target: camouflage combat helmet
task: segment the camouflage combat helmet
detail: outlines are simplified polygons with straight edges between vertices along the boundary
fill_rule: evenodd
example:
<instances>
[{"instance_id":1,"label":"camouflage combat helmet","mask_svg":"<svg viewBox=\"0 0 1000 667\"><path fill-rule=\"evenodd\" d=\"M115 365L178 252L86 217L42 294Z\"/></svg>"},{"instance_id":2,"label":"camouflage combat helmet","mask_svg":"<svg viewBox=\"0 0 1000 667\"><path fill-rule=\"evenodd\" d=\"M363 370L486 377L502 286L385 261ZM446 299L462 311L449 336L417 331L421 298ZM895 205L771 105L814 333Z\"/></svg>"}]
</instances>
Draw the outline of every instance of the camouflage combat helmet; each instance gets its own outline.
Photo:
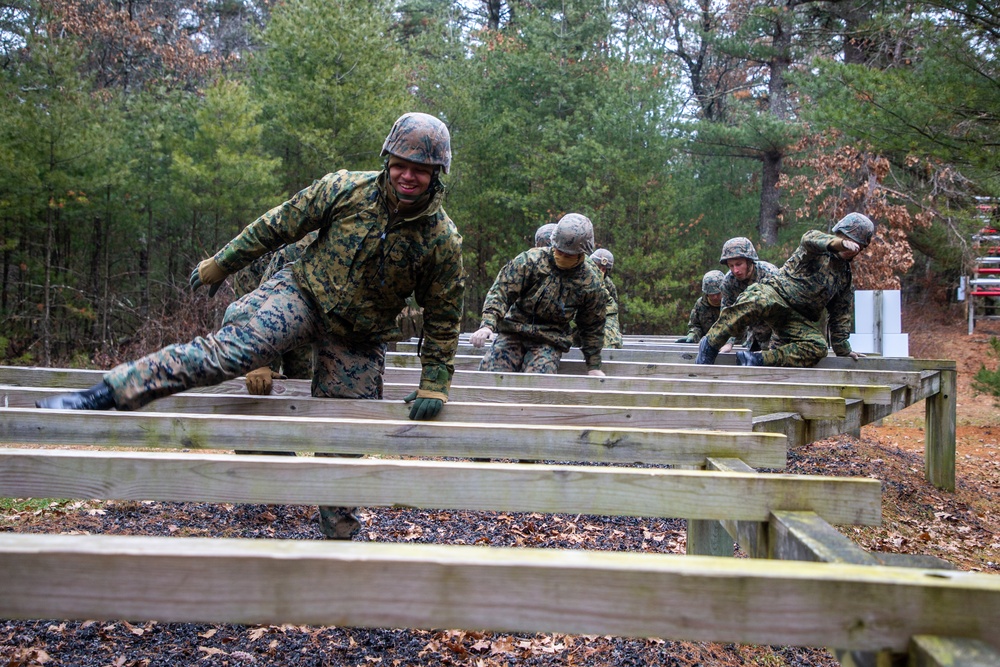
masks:
<instances>
[{"instance_id":1,"label":"camouflage combat helmet","mask_svg":"<svg viewBox=\"0 0 1000 667\"><path fill-rule=\"evenodd\" d=\"M391 155L420 164L439 166L444 173L449 173L451 159L450 134L445 124L434 116L423 113L406 113L395 122L382 147L381 156Z\"/></svg>"},{"instance_id":2,"label":"camouflage combat helmet","mask_svg":"<svg viewBox=\"0 0 1000 667\"><path fill-rule=\"evenodd\" d=\"M867 247L870 243L874 234L874 224L871 219L864 215L856 212L854 213L849 213L836 223L832 230L833 234L840 233L859 244L863 248Z\"/></svg>"},{"instance_id":3,"label":"camouflage combat helmet","mask_svg":"<svg viewBox=\"0 0 1000 667\"><path fill-rule=\"evenodd\" d=\"M727 240L723 246L720 263L725 264L730 259L745 258L756 262L759 259L752 242L748 238L742 237L737 237Z\"/></svg>"},{"instance_id":4,"label":"camouflage combat helmet","mask_svg":"<svg viewBox=\"0 0 1000 667\"><path fill-rule=\"evenodd\" d=\"M570 213L565 215L560 219L552 233L551 240L554 247L564 253L573 255L588 254L593 251L594 237L592 222L585 216L575 213Z\"/></svg>"},{"instance_id":5,"label":"camouflage combat helmet","mask_svg":"<svg viewBox=\"0 0 1000 667\"><path fill-rule=\"evenodd\" d=\"M541 226L536 230L534 239L535 239L535 247L547 247L551 245L551 235L556 227L556 223L548 223Z\"/></svg>"},{"instance_id":6,"label":"camouflage combat helmet","mask_svg":"<svg viewBox=\"0 0 1000 667\"><path fill-rule=\"evenodd\" d=\"M721 293L723 283L725 276L720 270L711 270L704 274L702 285L702 292L707 295L717 294Z\"/></svg>"},{"instance_id":7,"label":"camouflage combat helmet","mask_svg":"<svg viewBox=\"0 0 1000 667\"><path fill-rule=\"evenodd\" d=\"M597 263L600 267L606 271L611 271L614 265L614 256L609 250L602 248L595 250L591 256L591 259Z\"/></svg>"}]
</instances>

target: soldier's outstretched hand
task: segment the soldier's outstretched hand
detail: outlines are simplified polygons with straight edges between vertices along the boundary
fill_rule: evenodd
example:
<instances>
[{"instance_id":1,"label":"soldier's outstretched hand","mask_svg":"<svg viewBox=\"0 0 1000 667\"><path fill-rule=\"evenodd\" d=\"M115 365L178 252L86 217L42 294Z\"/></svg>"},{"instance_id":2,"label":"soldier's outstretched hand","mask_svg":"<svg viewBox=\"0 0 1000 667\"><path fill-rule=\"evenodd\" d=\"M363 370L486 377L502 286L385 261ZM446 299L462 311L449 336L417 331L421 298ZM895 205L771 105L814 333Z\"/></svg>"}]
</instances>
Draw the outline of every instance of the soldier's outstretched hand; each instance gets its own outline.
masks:
<instances>
[{"instance_id":1,"label":"soldier's outstretched hand","mask_svg":"<svg viewBox=\"0 0 1000 667\"><path fill-rule=\"evenodd\" d=\"M210 285L209 296L213 297L222 285L228 275L217 263L212 257L204 260L193 270L189 279L190 284L193 290L196 290L203 285Z\"/></svg>"},{"instance_id":2,"label":"soldier's outstretched hand","mask_svg":"<svg viewBox=\"0 0 1000 667\"><path fill-rule=\"evenodd\" d=\"M487 327L482 327L471 335L470 341L474 348L479 348L484 346L486 342L490 341L494 332Z\"/></svg>"}]
</instances>

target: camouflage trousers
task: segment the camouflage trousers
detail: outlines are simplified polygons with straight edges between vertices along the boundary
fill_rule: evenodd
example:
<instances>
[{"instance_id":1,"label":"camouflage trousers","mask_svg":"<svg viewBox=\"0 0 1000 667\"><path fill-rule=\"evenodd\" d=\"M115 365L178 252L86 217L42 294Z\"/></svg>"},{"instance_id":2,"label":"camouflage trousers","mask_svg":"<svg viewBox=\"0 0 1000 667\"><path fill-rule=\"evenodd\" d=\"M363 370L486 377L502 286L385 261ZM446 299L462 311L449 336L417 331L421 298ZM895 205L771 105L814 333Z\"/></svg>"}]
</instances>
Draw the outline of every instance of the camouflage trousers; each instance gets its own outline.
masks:
<instances>
[{"instance_id":1,"label":"camouflage trousers","mask_svg":"<svg viewBox=\"0 0 1000 667\"><path fill-rule=\"evenodd\" d=\"M562 352L550 344L527 340L515 334L498 333L492 345L485 354L479 366L479 371L541 373L558 374Z\"/></svg>"},{"instance_id":2,"label":"camouflage trousers","mask_svg":"<svg viewBox=\"0 0 1000 667\"><path fill-rule=\"evenodd\" d=\"M195 387L213 385L269 364L286 353L301 348L312 349L313 370L311 392L314 397L382 399L385 361L385 344L370 345L350 342L327 333L311 298L298 287L290 268L286 267L227 309L226 321L219 331L186 344L173 345L135 361L121 365L110 371L104 378L114 393L118 410L134 410L156 399ZM344 524L360 526L351 508L321 508L321 530L330 537L343 538ZM342 525L328 525L327 519Z\"/></svg>"},{"instance_id":3,"label":"camouflage trousers","mask_svg":"<svg viewBox=\"0 0 1000 667\"><path fill-rule=\"evenodd\" d=\"M623 339L617 314L612 314L607 316L605 329L604 348L614 348L619 349L623 347Z\"/></svg>"},{"instance_id":4,"label":"camouflage trousers","mask_svg":"<svg viewBox=\"0 0 1000 667\"><path fill-rule=\"evenodd\" d=\"M722 309L719 318L706 335L709 344L716 348L721 347L731 336L747 327L751 322L762 322L768 325L772 331L771 347L760 352L765 366L812 367L827 355L828 347L826 339L818 324L804 317L793 308L769 285L754 283L741 294L733 305Z\"/></svg>"},{"instance_id":5,"label":"camouflage trousers","mask_svg":"<svg viewBox=\"0 0 1000 667\"><path fill-rule=\"evenodd\" d=\"M385 346L350 342L327 333L311 298L300 290L289 268L284 268L254 291L244 296L227 311L227 321L219 331L185 344L172 345L138 360L123 364L111 370L104 379L114 392L116 407L120 410L134 410L156 399L199 386L211 386L269 364L289 351L311 344L314 348L312 394L317 397L378 399L382 398L385 357Z\"/></svg>"}]
</instances>

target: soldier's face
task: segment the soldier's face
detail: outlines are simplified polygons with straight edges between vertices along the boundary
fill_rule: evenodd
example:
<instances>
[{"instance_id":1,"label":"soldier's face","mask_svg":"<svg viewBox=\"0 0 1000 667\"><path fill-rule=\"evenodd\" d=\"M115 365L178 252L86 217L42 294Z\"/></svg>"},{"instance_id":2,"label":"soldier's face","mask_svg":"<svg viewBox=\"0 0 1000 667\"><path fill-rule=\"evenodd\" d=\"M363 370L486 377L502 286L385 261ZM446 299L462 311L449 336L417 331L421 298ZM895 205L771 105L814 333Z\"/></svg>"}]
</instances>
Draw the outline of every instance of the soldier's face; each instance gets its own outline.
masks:
<instances>
[{"instance_id":1,"label":"soldier's face","mask_svg":"<svg viewBox=\"0 0 1000 667\"><path fill-rule=\"evenodd\" d=\"M401 198L410 199L417 199L426 192L431 182L434 170L433 166L425 165L412 162L393 156L389 160L388 170L390 182Z\"/></svg>"},{"instance_id":2,"label":"soldier's face","mask_svg":"<svg viewBox=\"0 0 1000 667\"><path fill-rule=\"evenodd\" d=\"M721 305L721 301L722 297L721 293L717 293L711 294L706 295L707 300L712 306L716 307Z\"/></svg>"},{"instance_id":3,"label":"soldier's face","mask_svg":"<svg viewBox=\"0 0 1000 667\"><path fill-rule=\"evenodd\" d=\"M726 261L728 268L738 280L744 280L752 275L754 265L751 261L745 258L734 258Z\"/></svg>"}]
</instances>

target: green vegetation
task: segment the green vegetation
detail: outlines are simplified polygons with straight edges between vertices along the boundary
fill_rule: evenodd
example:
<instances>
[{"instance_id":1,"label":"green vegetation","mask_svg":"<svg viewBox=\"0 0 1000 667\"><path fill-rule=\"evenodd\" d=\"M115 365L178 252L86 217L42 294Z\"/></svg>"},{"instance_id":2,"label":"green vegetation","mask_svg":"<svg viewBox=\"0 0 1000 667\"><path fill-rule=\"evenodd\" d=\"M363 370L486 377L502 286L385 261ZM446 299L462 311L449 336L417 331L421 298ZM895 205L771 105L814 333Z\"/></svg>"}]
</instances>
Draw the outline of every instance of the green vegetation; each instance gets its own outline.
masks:
<instances>
[{"instance_id":1,"label":"green vegetation","mask_svg":"<svg viewBox=\"0 0 1000 667\"><path fill-rule=\"evenodd\" d=\"M467 269L466 330L475 325L485 293L502 264L530 245L536 227L574 210L594 219L598 245L613 251L625 333L679 331L725 239L748 235L763 258L780 265L806 228L827 228L843 213L859 209L879 221L881 238L857 271L858 287L918 289L930 281L953 283L969 260L968 235L977 230L977 203L1000 196L1000 152L993 138L1000 123L999 15L991 3L926 0L917 3L807 2L788 4L762 0L700 8L680 0L465 0L320 0L130 3L127 17L108 0L27 1L0 15L0 335L0 363L105 365L201 332L217 324L227 299L194 300L185 288L189 271L259 215L331 169L378 169L380 144L393 120L408 109L434 113L449 123L455 158L445 206L463 234Z\"/></svg>"},{"instance_id":2,"label":"green vegetation","mask_svg":"<svg viewBox=\"0 0 1000 667\"><path fill-rule=\"evenodd\" d=\"M995 336L991 336L989 340L990 348L990 353L993 359L994 370L989 370L984 363L973 377L972 384L974 389L985 394L989 394L996 398L998 403L1000 403L1000 363L1000 339Z\"/></svg>"}]
</instances>

